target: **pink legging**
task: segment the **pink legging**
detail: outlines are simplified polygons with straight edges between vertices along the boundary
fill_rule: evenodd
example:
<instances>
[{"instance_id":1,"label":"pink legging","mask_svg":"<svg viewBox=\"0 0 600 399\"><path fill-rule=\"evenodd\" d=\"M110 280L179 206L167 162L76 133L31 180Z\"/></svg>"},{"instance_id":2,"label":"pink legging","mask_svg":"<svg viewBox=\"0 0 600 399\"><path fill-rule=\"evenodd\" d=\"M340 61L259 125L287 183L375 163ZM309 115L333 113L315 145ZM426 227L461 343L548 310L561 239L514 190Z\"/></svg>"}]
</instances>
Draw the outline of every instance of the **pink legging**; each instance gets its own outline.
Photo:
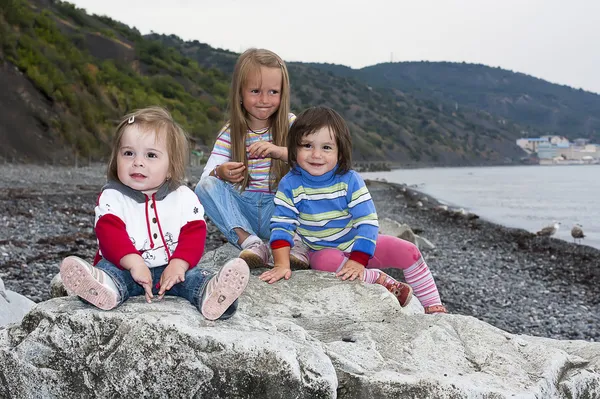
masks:
<instances>
[{"instance_id":1,"label":"pink legging","mask_svg":"<svg viewBox=\"0 0 600 399\"><path fill-rule=\"evenodd\" d=\"M402 269L407 283L412 287L415 294L423 306L442 304L432 275L418 248L410 242L396 237L385 235L378 235L374 256L369 261L365 268L371 269L388 268ZM315 270L333 272L338 271L346 262L350 254L331 248L315 251L309 251L309 257L310 267Z\"/></svg>"}]
</instances>

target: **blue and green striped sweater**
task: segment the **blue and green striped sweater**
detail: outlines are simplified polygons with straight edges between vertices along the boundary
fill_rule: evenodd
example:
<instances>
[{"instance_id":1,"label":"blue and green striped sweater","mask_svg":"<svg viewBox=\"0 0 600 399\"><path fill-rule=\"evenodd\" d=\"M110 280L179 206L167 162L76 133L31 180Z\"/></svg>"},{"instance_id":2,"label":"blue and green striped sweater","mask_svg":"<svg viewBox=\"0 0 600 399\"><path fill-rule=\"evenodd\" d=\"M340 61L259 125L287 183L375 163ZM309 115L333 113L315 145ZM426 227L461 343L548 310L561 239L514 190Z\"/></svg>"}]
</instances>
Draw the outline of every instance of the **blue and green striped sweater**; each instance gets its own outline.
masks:
<instances>
[{"instance_id":1,"label":"blue and green striped sweater","mask_svg":"<svg viewBox=\"0 0 600 399\"><path fill-rule=\"evenodd\" d=\"M294 230L298 233L306 245L312 249L336 248L345 252L359 251L373 256L378 232L378 224L376 210L368 189L358 173L352 170L342 175L335 174L337 168L321 176L312 176L297 165L280 181L275 198L275 210L271 222L271 233L270 242L285 240L293 247Z\"/></svg>"}]
</instances>

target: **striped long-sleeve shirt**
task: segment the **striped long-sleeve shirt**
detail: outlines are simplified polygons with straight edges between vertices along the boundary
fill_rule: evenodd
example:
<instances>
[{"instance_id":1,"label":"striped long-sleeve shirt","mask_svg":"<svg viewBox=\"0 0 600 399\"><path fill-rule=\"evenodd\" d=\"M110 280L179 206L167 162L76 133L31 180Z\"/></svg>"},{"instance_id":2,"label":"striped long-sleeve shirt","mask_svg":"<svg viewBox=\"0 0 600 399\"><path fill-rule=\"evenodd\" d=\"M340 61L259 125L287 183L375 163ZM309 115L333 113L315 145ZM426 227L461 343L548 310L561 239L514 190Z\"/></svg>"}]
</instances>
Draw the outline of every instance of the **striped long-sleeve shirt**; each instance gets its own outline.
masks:
<instances>
[{"instance_id":1,"label":"striped long-sleeve shirt","mask_svg":"<svg viewBox=\"0 0 600 399\"><path fill-rule=\"evenodd\" d=\"M248 158L248 172L250 175L249 184L246 191L270 192L269 185L271 177L270 172L272 161L271 157L264 157L260 158ZM204 168L201 179L207 178L212 170L219 165L231 161L231 137L228 122L219 133L210 156ZM272 138L270 128L266 128L255 131L249 130L246 132L245 142L246 149L258 141L265 141L272 142ZM295 121L296 117L292 112L288 114L290 126Z\"/></svg>"},{"instance_id":2,"label":"striped long-sleeve shirt","mask_svg":"<svg viewBox=\"0 0 600 399\"><path fill-rule=\"evenodd\" d=\"M313 250L328 248L336 248L345 252L359 251L373 257L378 233L378 224L376 210L368 189L359 174L352 170L342 175L335 174L337 168L321 176L313 176L297 166L288 173L280 182L275 198L275 210L271 222L271 232L270 243L285 239L292 247L294 231L298 233L304 243Z\"/></svg>"}]
</instances>

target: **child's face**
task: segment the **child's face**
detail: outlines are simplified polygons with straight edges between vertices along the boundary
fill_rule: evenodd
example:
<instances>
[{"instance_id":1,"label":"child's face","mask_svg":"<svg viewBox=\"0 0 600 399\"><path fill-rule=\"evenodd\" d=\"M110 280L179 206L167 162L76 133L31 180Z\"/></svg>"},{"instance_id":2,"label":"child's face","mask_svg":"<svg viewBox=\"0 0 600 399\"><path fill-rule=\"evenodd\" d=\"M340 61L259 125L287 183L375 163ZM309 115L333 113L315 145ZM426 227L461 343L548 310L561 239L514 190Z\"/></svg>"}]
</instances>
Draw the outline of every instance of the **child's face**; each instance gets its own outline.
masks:
<instances>
[{"instance_id":1,"label":"child's face","mask_svg":"<svg viewBox=\"0 0 600 399\"><path fill-rule=\"evenodd\" d=\"M297 161L299 166L313 176L320 176L334 169L338 161L338 148L333 134L329 127L322 127L314 133L303 137L297 150Z\"/></svg>"},{"instance_id":2,"label":"child's face","mask_svg":"<svg viewBox=\"0 0 600 399\"><path fill-rule=\"evenodd\" d=\"M269 126L269 118L278 110L281 100L282 79L283 79L281 68L272 68L261 66L259 73L249 75L246 80L242 88L242 105L249 115L250 121L250 129L257 130Z\"/></svg>"},{"instance_id":3,"label":"child's face","mask_svg":"<svg viewBox=\"0 0 600 399\"><path fill-rule=\"evenodd\" d=\"M156 133L152 131L141 131L138 126L134 125L127 127L121 139L119 153L117 159L117 174L120 181L131 188L142 192L148 195L155 193L160 185L164 183L168 176L169 162L169 157L166 143L165 132Z\"/></svg>"}]
</instances>

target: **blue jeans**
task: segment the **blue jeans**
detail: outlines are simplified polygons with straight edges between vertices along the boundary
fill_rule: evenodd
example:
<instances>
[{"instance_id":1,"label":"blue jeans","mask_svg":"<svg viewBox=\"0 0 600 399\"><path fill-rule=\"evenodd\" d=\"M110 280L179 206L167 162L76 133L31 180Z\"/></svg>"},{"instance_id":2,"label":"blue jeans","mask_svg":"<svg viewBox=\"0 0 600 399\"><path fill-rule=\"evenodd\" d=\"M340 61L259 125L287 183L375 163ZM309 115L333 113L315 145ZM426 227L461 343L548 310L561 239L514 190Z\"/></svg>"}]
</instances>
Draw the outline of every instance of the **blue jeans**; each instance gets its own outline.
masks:
<instances>
[{"instance_id":1,"label":"blue jeans","mask_svg":"<svg viewBox=\"0 0 600 399\"><path fill-rule=\"evenodd\" d=\"M181 297L186 299L199 310L201 310L201 303L204 292L208 283L213 276L214 272L198 267L194 267L186 272L184 281L176 284L169 290L164 293L167 295ZM130 272L119 268L103 258L95 267L102 270L107 273L114 282L118 289L120 297L119 305L125 302L129 297L144 295L145 292L142 286L133 279ZM152 293L157 296L159 289L156 288L162 274L167 265L158 267L150 268L152 279ZM219 319L223 320L231 317L237 309L238 304L236 300Z\"/></svg>"},{"instance_id":2,"label":"blue jeans","mask_svg":"<svg viewBox=\"0 0 600 399\"><path fill-rule=\"evenodd\" d=\"M250 234L254 234L263 239L268 239L270 235L270 220L274 212L274 194L259 192L239 191L232 185L215 177L209 176L198 182L195 192L204 208L205 213L232 244L239 248L238 237L233 228L240 228Z\"/></svg>"}]
</instances>

